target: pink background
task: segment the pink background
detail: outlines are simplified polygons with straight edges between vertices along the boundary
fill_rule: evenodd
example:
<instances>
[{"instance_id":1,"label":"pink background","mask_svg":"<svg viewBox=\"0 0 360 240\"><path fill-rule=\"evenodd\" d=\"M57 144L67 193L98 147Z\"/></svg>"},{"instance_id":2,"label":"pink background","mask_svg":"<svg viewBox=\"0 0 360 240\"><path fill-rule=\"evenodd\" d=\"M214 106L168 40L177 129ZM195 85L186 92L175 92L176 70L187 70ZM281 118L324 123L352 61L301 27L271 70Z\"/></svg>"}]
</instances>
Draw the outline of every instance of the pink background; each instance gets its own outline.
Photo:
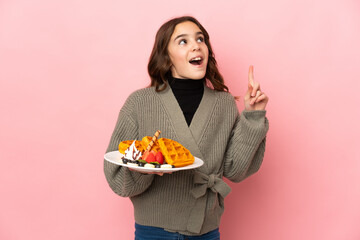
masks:
<instances>
[{"instance_id":1,"label":"pink background","mask_svg":"<svg viewBox=\"0 0 360 240\"><path fill-rule=\"evenodd\" d=\"M147 63L157 30L163 22L175 16L190 14L198 18L208 31L222 73L233 94L243 96L247 86L247 72L250 64L254 64L254 75L270 98L267 115L270 121L266 154L261 170L255 175L239 184L230 183L233 191L226 199L226 208L221 227L222 239L262 240L266 239L287 240L319 239L334 240L360 240L360 163L359 144L360 30L360 2L355 0L323 1L296 0L292 1L275 0L229 1L180 1L119 1L59 0L49 1L1 0L0 5L0 159L0 239L7 240L29 239L133 239L134 223L130 199L118 197L108 186L103 173L103 157L119 111L126 98L131 92L148 84ZM240 101L239 110L244 107Z\"/></svg>"}]
</instances>

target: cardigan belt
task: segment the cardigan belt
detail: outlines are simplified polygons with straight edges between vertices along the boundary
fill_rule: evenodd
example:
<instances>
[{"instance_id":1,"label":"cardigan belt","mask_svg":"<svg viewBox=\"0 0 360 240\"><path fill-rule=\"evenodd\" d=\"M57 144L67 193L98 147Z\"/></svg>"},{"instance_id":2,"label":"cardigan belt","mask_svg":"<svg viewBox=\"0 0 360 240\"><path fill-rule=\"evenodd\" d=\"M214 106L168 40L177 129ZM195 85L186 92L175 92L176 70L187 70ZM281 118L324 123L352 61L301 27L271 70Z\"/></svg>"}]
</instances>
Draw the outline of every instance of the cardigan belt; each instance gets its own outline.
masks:
<instances>
[{"instance_id":1,"label":"cardigan belt","mask_svg":"<svg viewBox=\"0 0 360 240\"><path fill-rule=\"evenodd\" d=\"M200 233L202 225L204 220L206 207L207 197L207 189L211 189L215 194L220 194L224 198L231 192L231 188L223 181L221 173L219 174L213 174L207 175L199 171L195 171L194 178L195 187L191 191L192 195L197 199L195 204L191 212L188 223L187 228L188 231L196 233Z\"/></svg>"}]
</instances>

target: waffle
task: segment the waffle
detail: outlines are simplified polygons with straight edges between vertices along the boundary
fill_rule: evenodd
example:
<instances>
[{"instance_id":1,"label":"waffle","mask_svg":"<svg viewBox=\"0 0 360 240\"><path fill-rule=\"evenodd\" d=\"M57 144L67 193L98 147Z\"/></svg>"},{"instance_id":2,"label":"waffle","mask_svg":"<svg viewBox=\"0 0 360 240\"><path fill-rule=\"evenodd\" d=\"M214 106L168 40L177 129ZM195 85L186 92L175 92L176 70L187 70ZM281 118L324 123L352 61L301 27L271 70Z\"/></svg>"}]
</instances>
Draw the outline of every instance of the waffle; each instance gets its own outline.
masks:
<instances>
[{"instance_id":1,"label":"waffle","mask_svg":"<svg viewBox=\"0 0 360 240\"><path fill-rule=\"evenodd\" d=\"M137 149L142 152L144 152L149 144L152 138L153 137L147 136L146 136L140 141L141 140L136 140L135 145L136 149ZM119 143L119 152L123 154L125 154L125 150L130 147L134 140L126 140ZM157 142L157 140L152 147L151 150L155 150L156 152L160 151L160 148Z\"/></svg>"},{"instance_id":2,"label":"waffle","mask_svg":"<svg viewBox=\"0 0 360 240\"><path fill-rule=\"evenodd\" d=\"M130 147L130 146L133 142L135 140L128 140L120 142L119 147L119 152L123 154L125 154L125 150ZM143 146L143 142L138 140L137 140L136 139L135 144L136 149L137 149L142 152L144 151L147 145L145 146Z\"/></svg>"},{"instance_id":3,"label":"waffle","mask_svg":"<svg viewBox=\"0 0 360 240\"><path fill-rule=\"evenodd\" d=\"M142 138L142 144L144 148L144 150L145 150L151 141L152 139L152 137L148 136L146 136ZM152 150L157 151L155 152L161 151L159 145L158 141L155 141L154 144L151 149Z\"/></svg>"},{"instance_id":4,"label":"waffle","mask_svg":"<svg viewBox=\"0 0 360 240\"><path fill-rule=\"evenodd\" d=\"M188 150L179 143L173 140L165 138L160 138L156 142L159 146L162 153L167 163L176 167L183 167L194 163L194 156L191 154L189 150Z\"/></svg>"}]
</instances>

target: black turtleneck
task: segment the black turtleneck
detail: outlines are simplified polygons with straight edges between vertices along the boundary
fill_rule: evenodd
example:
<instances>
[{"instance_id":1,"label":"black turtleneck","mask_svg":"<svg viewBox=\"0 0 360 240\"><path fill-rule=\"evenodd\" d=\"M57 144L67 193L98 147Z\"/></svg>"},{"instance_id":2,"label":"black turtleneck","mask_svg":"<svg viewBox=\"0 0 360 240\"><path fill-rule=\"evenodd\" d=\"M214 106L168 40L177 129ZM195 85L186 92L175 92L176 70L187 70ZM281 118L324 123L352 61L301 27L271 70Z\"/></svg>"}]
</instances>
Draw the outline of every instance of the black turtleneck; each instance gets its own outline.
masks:
<instances>
[{"instance_id":1,"label":"black turtleneck","mask_svg":"<svg viewBox=\"0 0 360 240\"><path fill-rule=\"evenodd\" d=\"M200 103L203 96L204 90L204 84L205 78L197 80L191 79L183 79L175 78L171 76L168 76L168 82L179 104L188 125L189 126L196 111Z\"/></svg>"}]
</instances>

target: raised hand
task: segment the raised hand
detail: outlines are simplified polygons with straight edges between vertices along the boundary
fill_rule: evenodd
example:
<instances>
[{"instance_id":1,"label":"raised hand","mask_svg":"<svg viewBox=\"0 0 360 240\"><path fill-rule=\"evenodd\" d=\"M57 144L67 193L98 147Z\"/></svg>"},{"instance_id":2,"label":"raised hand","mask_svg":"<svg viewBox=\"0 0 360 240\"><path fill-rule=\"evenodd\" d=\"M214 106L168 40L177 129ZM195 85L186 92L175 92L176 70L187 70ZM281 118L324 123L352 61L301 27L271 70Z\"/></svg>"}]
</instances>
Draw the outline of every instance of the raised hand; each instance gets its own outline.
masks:
<instances>
[{"instance_id":1,"label":"raised hand","mask_svg":"<svg viewBox=\"0 0 360 240\"><path fill-rule=\"evenodd\" d=\"M265 93L261 91L259 83L254 81L253 68L252 64L249 68L248 79L248 89L245 95L244 100L245 110L265 110L265 108L269 99L265 94Z\"/></svg>"}]
</instances>

